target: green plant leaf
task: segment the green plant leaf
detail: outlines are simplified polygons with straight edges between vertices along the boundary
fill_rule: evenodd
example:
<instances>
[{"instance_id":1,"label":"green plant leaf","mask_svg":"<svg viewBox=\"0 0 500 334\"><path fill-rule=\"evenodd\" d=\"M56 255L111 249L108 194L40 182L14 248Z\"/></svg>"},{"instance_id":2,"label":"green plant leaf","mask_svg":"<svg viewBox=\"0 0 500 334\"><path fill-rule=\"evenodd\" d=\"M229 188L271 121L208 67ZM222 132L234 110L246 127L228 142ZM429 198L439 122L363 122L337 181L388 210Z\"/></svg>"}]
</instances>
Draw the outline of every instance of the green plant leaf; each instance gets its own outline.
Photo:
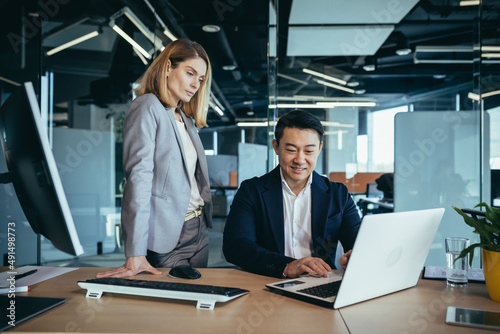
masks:
<instances>
[{"instance_id":1,"label":"green plant leaf","mask_svg":"<svg viewBox=\"0 0 500 334\"><path fill-rule=\"evenodd\" d=\"M499 209L490 207L487 203L483 202L475 206L478 207L484 207L485 209L485 215L489 222L494 226L500 229L500 211Z\"/></svg>"},{"instance_id":2,"label":"green plant leaf","mask_svg":"<svg viewBox=\"0 0 500 334\"><path fill-rule=\"evenodd\" d=\"M485 218L480 219L472 217L467 214L466 214L460 209L453 206L453 209L459 213L463 218L465 223L470 226L474 228L476 233L480 235L481 240L489 244L493 242L492 239L494 237L492 233L485 228L485 226L487 223Z\"/></svg>"},{"instance_id":3,"label":"green plant leaf","mask_svg":"<svg viewBox=\"0 0 500 334\"><path fill-rule=\"evenodd\" d=\"M461 252L458 257L454 260L454 264L458 259L463 258L468 255L469 255L469 266L472 267L473 258L474 256L474 252L475 248L480 247L484 246L483 245L482 243L477 243L473 244L461 251Z\"/></svg>"},{"instance_id":4,"label":"green plant leaf","mask_svg":"<svg viewBox=\"0 0 500 334\"><path fill-rule=\"evenodd\" d=\"M483 248L490 251L496 252L500 252L500 245L485 245L481 248Z\"/></svg>"},{"instance_id":5,"label":"green plant leaf","mask_svg":"<svg viewBox=\"0 0 500 334\"><path fill-rule=\"evenodd\" d=\"M485 207L485 215L487 220L487 224L485 226L491 234L491 239L489 243L498 245L500 242L500 209L490 207L487 203L483 202L475 206L478 207Z\"/></svg>"},{"instance_id":6,"label":"green plant leaf","mask_svg":"<svg viewBox=\"0 0 500 334\"><path fill-rule=\"evenodd\" d=\"M494 236L496 240L497 238L498 240L498 235L500 234L500 227L498 227L488 223L485 223L484 228L489 232L493 234L496 234L497 236Z\"/></svg>"},{"instance_id":7,"label":"green plant leaf","mask_svg":"<svg viewBox=\"0 0 500 334\"><path fill-rule=\"evenodd\" d=\"M491 251L500 252L500 209L490 207L487 203L481 202L474 207L481 207L485 209L485 218L479 218L466 214L460 209L453 206L453 209L462 216L466 224L474 228L473 232L479 235L481 243L476 243L463 250L455 261L468 255L469 255L469 264L472 265L474 254L474 250L478 247Z\"/></svg>"}]
</instances>

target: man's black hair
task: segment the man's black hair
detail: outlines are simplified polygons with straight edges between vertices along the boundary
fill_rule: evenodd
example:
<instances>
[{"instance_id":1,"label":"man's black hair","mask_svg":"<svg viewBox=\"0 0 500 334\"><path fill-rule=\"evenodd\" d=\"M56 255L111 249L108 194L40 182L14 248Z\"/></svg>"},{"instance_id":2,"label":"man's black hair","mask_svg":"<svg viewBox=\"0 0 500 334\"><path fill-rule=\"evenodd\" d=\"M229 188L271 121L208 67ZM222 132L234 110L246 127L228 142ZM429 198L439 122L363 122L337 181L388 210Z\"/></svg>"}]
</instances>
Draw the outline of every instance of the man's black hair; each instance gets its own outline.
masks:
<instances>
[{"instance_id":1,"label":"man's black hair","mask_svg":"<svg viewBox=\"0 0 500 334\"><path fill-rule=\"evenodd\" d=\"M275 139L277 140L278 144L283 135L285 128L311 129L316 131L318 134L320 142L322 142L324 134L324 129L319 119L310 113L306 111L298 109L292 111L280 117L280 118L275 128Z\"/></svg>"}]
</instances>

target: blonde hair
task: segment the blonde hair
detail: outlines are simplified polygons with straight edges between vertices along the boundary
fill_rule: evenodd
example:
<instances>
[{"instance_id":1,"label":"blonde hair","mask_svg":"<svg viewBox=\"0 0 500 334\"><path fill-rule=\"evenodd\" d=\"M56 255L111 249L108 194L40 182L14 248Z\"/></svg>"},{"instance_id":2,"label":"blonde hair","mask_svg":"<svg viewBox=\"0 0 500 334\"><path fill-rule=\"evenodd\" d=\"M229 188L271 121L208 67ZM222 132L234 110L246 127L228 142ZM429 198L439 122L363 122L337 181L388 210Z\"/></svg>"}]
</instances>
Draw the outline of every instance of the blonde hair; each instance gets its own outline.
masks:
<instances>
[{"instance_id":1,"label":"blonde hair","mask_svg":"<svg viewBox=\"0 0 500 334\"><path fill-rule=\"evenodd\" d=\"M206 122L211 86L211 66L208 56L202 46L196 42L186 39L179 39L168 44L166 47L148 68L144 74L138 80L139 87L134 90L137 96L144 94L152 93L167 107L177 108L179 106L172 106L168 105L167 74L168 61L170 61L172 68L177 68L179 64L189 59L196 58L200 58L204 60L207 66L205 78L201 83L198 90L189 103L185 103L181 102L180 107L186 115L194 118L197 127L203 127L208 126Z\"/></svg>"}]
</instances>

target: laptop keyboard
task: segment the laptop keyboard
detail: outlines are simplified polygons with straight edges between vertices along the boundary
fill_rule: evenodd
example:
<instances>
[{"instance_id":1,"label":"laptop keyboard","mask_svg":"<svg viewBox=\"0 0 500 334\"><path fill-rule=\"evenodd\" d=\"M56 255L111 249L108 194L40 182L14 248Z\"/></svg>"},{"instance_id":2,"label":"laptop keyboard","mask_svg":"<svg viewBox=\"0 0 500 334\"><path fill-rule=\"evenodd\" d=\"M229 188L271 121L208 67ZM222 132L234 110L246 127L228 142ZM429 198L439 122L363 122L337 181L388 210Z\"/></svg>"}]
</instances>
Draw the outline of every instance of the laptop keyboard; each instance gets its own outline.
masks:
<instances>
[{"instance_id":1,"label":"laptop keyboard","mask_svg":"<svg viewBox=\"0 0 500 334\"><path fill-rule=\"evenodd\" d=\"M338 291L340 287L341 281L334 281L336 282L332 282L312 287L303 289L296 291L303 293L318 297L325 298L333 297L333 296L337 295Z\"/></svg>"}]
</instances>

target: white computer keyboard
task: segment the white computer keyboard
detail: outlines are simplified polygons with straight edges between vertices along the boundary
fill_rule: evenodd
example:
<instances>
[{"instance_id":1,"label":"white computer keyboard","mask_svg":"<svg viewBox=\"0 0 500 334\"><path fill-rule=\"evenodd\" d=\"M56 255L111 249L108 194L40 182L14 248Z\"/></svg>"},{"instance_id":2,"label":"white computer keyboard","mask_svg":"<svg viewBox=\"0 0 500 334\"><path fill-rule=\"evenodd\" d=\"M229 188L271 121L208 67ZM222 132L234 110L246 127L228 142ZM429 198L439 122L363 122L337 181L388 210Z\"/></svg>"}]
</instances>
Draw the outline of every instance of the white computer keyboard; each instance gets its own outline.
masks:
<instances>
[{"instance_id":1,"label":"white computer keyboard","mask_svg":"<svg viewBox=\"0 0 500 334\"><path fill-rule=\"evenodd\" d=\"M213 310L216 302L226 302L239 297L250 292L247 290L237 288L195 284L131 279L119 278L98 278L77 282L80 287L87 290L86 298L100 298L104 292L166 298L197 301L197 308L202 309Z\"/></svg>"}]
</instances>

